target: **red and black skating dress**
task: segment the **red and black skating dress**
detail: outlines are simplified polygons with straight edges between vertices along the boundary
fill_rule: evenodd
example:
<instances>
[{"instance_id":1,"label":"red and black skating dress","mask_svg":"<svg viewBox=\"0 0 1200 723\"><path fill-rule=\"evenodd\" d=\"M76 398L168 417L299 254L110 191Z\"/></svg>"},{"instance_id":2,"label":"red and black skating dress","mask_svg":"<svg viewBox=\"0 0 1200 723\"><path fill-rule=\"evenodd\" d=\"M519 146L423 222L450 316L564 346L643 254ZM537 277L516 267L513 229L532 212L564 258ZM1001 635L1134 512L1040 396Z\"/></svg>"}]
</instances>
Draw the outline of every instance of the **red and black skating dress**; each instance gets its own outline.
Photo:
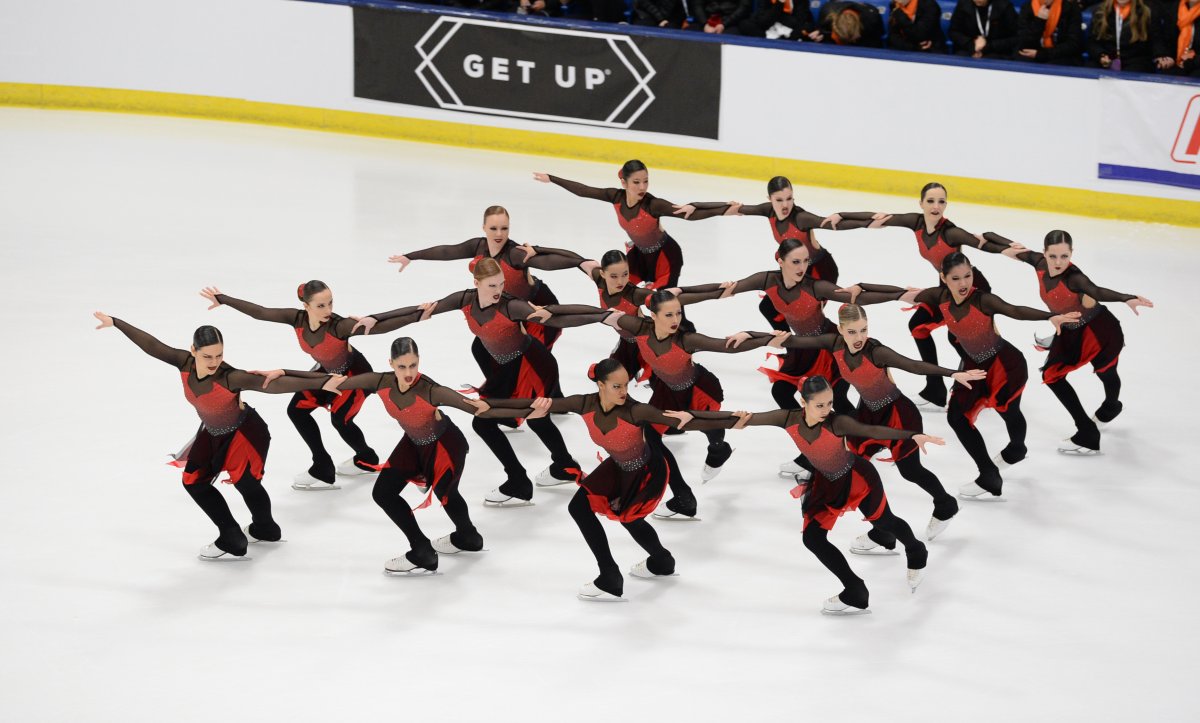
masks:
<instances>
[{"instance_id":1,"label":"red and black skating dress","mask_svg":"<svg viewBox=\"0 0 1200 723\"><path fill-rule=\"evenodd\" d=\"M412 260L445 260L472 259L475 263L484 258L491 258L499 264L505 279L504 291L514 297L539 306L558 304L558 299L543 280L532 275L530 269L549 270L559 270L575 268L586 259L571 251L534 245L537 254L528 259L521 245L509 238L494 255L487 237L477 237L458 244L437 246L403 254ZM527 332L551 349L561 333L560 329L530 322L526 326Z\"/></svg>"},{"instance_id":2,"label":"red and black skating dress","mask_svg":"<svg viewBox=\"0 0 1200 723\"><path fill-rule=\"evenodd\" d=\"M1051 276L1043 254L1027 250L1017 255L1018 259L1027 263L1035 269L1039 280L1038 291L1047 308L1054 314L1081 313L1079 322L1064 323L1059 334L1053 337L1042 373L1043 383L1051 384L1063 379L1070 373L1090 363L1096 373L1102 373L1116 366L1124 343L1123 331L1119 320L1101 302L1125 302L1138 297L1097 286L1077 267L1072 264L1058 276Z\"/></svg>"},{"instance_id":3,"label":"red and black skating dress","mask_svg":"<svg viewBox=\"0 0 1200 723\"><path fill-rule=\"evenodd\" d=\"M872 338L857 353L851 352L841 334L827 334L814 337L789 337L784 343L784 347L819 348L827 350L832 356L839 376L853 387L860 397L855 414L856 420L863 424L910 430L917 433L924 432L922 416L912 401L902 393L893 380L889 370L894 367L917 375L934 375L949 377L955 374L953 370L904 357ZM884 447L891 451L891 461L897 462L917 452L919 448L909 439L877 439L849 437L849 445L854 452L869 459Z\"/></svg>"},{"instance_id":4,"label":"red and black skating dress","mask_svg":"<svg viewBox=\"0 0 1200 723\"><path fill-rule=\"evenodd\" d=\"M910 440L917 432L861 423L846 415L830 414L824 422L809 427L803 409L779 410L753 414L747 425L776 426L783 428L803 455L810 460L815 470L812 479L792 490L792 495L801 499L805 526L813 522L825 530L831 530L839 517L849 510L860 510L867 521L874 521L883 514L887 502L882 483L876 470L868 460L853 453L847 445L847 436L884 440Z\"/></svg>"},{"instance_id":5,"label":"red and black skating dress","mask_svg":"<svg viewBox=\"0 0 1200 723\"><path fill-rule=\"evenodd\" d=\"M937 310L951 333L955 335L963 351L963 370L982 369L988 373L985 380L973 383L971 389L956 384L951 394L951 404L961 410L973 425L979 413L985 408L992 408L1000 412L1006 411L1010 403L1021 395L1028 379L1028 370L1024 356L998 334L993 317L997 314L1020 320L1049 320L1054 314L1027 307L1011 305L993 294L973 289L963 302L954 302L950 290L944 286L926 289L916 296L917 301Z\"/></svg>"},{"instance_id":6,"label":"red and black skating dress","mask_svg":"<svg viewBox=\"0 0 1200 723\"><path fill-rule=\"evenodd\" d=\"M661 339L656 335L653 321L625 314L616 321L620 329L633 334L642 357L653 371L650 380L652 394L649 404L661 410L674 411L698 410L703 411L719 410L724 397L720 382L709 370L693 362L692 355L700 351L735 353L761 348L774 338L772 334L751 331L751 337L735 348L729 347L724 339L717 339L693 332L678 331ZM661 432L667 427L660 425L654 425Z\"/></svg>"},{"instance_id":7,"label":"red and black skating dress","mask_svg":"<svg viewBox=\"0 0 1200 723\"><path fill-rule=\"evenodd\" d=\"M821 227L822 217L795 206L787 217L779 219L775 213L772 203L767 202L750 206L742 205L737 213L748 216L760 216L768 218L775 242L779 244L788 239L795 239L803 243L809 253L810 259L809 276L836 284L838 280L839 270L830 252L816 240L812 230Z\"/></svg>"},{"instance_id":8,"label":"red and black skating dress","mask_svg":"<svg viewBox=\"0 0 1200 723\"><path fill-rule=\"evenodd\" d=\"M201 377L197 374L194 357L186 350L169 347L152 336L115 317L113 325L148 354L174 367L179 371L185 397L198 413L201 424L194 437L176 457L174 465L183 468L184 485L214 482L222 471L229 475L227 482L236 484L245 478L261 481L271 436L266 424L255 410L241 401L240 392L289 393L319 389L329 380L329 375L294 372L274 380L264 388L262 376L239 370L223 362L214 373Z\"/></svg>"},{"instance_id":9,"label":"red and black skating dress","mask_svg":"<svg viewBox=\"0 0 1200 723\"><path fill-rule=\"evenodd\" d=\"M683 262L682 252L678 244L661 226L660 217L684 218L675 214L674 204L647 193L633 206L626 205L626 191L619 188L597 188L551 175L548 180L577 196L599 200L612 204L619 224L629 237L628 256L631 284L636 285L646 282L653 289L677 287ZM723 215L730 204L700 204L706 208L698 208L686 220L695 221Z\"/></svg>"}]
</instances>

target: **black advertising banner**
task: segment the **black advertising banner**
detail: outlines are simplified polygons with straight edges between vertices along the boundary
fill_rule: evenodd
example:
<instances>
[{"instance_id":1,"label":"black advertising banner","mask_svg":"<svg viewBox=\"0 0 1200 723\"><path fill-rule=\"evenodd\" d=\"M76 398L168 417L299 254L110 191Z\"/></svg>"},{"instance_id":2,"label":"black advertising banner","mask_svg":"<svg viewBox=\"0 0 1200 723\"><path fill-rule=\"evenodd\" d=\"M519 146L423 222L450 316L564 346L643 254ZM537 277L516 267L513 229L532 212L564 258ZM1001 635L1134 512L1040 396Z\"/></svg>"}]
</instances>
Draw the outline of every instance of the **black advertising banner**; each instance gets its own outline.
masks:
<instances>
[{"instance_id":1,"label":"black advertising banner","mask_svg":"<svg viewBox=\"0 0 1200 723\"><path fill-rule=\"evenodd\" d=\"M520 23L501 22L475 17L360 7L354 7L356 97L467 112L703 137L718 139L721 80L721 44Z\"/></svg>"}]
</instances>

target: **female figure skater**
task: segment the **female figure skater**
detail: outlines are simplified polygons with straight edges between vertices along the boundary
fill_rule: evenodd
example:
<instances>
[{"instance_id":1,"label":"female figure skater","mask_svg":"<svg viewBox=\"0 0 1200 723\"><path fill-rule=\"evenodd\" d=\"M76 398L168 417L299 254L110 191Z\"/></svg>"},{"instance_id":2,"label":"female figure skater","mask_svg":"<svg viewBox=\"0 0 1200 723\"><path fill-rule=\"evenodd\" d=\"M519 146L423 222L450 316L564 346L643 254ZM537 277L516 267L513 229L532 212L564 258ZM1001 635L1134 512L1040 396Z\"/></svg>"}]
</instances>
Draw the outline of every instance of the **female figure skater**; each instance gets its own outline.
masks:
<instances>
[{"instance_id":1,"label":"female figure skater","mask_svg":"<svg viewBox=\"0 0 1200 723\"><path fill-rule=\"evenodd\" d=\"M342 390L335 394L319 390L298 392L288 405L287 415L312 453L312 467L294 477L293 489L306 491L338 489L335 474L347 476L372 473L379 461L376 453L367 443L362 431L353 421L365 401L366 393L360 390ZM352 376L373 371L364 356L350 345L349 338L359 332L352 331L357 320L334 314L332 290L322 281L312 280L299 286L296 293L304 309L268 308L224 294L216 287L205 287L199 294L211 302L210 310L225 305L258 320L285 324L293 329L301 349L312 357L318 369L330 374ZM332 458L323 445L320 431L312 415L317 407L330 411L333 426L340 436L354 451L354 456L335 467ZM418 319L421 311L414 308L411 313L397 317L379 329L379 333L393 330Z\"/></svg>"},{"instance_id":2,"label":"female figure skater","mask_svg":"<svg viewBox=\"0 0 1200 723\"><path fill-rule=\"evenodd\" d=\"M628 249L631 280L635 286L645 283L654 290L678 286L683 261L681 249L676 241L662 229L660 217L681 216L687 220L694 221L722 215L736 214L737 205L715 203L676 205L648 193L648 170L640 160L629 160L618 171L621 188L597 188L543 173L533 173L534 180L545 183L553 183L578 196L604 201L613 205L619 224L629 237Z\"/></svg>"},{"instance_id":3,"label":"female figure skater","mask_svg":"<svg viewBox=\"0 0 1200 723\"><path fill-rule=\"evenodd\" d=\"M99 329L115 327L147 354L176 368L181 375L185 398L197 411L202 423L194 438L177 459L183 466L183 488L218 528L218 538L200 551L199 558L206 561L245 559L248 542L276 542L281 540L281 529L272 516L269 495L261 483L270 440L268 428L256 411L241 401L240 392L293 393L306 390L335 392L345 376L278 371L265 379L260 374L238 370L223 361L223 339L219 330L211 326L201 326L194 332L191 350L173 348L122 320L95 311ZM252 516L252 522L243 529L239 527L224 498L212 484L223 470L230 476L227 480L242 496Z\"/></svg>"},{"instance_id":4,"label":"female figure skater","mask_svg":"<svg viewBox=\"0 0 1200 723\"><path fill-rule=\"evenodd\" d=\"M714 374L691 359L699 350L733 354L760 348L776 337L773 333L741 332L724 339L718 339L682 329L683 307L679 299L667 289L654 292L647 302L651 315L650 319L614 312L604 323L633 335L643 358L652 370L650 404L663 411L718 410L724 397L720 382ZM697 501L681 474L675 474L670 485L674 495L655 516L664 519L695 518ZM701 479L706 482L715 478L734 450L725 439L725 429L704 429L709 442Z\"/></svg>"},{"instance_id":5,"label":"female figure skater","mask_svg":"<svg viewBox=\"0 0 1200 723\"><path fill-rule=\"evenodd\" d=\"M751 415L738 421L734 428L752 425L782 427L803 454L813 462L815 472L810 482L799 484L791 494L802 500L804 545L843 583L843 591L824 602L822 613L836 615L868 613L869 594L864 581L851 570L844 556L827 538L838 518L848 510L860 510L872 525L898 539L906 550L908 584L914 592L921 581L927 560L926 546L917 540L907 522L892 513L878 473L867 459L848 450L847 437L887 440L909 440L924 452L926 444L944 445L943 439L915 431L863 424L848 416L833 413L833 391L825 377L811 376L801 387L802 409L780 409ZM710 415L697 414L697 421Z\"/></svg>"},{"instance_id":6,"label":"female figure skater","mask_svg":"<svg viewBox=\"0 0 1200 723\"><path fill-rule=\"evenodd\" d=\"M988 242L961 229L944 216L947 200L946 188L939 183L928 183L922 188L920 196L921 213L898 214L894 215L868 212L836 213L825 219L831 227L845 229L886 226L907 228L914 232L917 243L917 251L940 275L944 259L950 254L961 251L964 246L976 247L991 253L1002 253L1005 247L993 242ZM934 364L938 361L936 346L931 336L932 332L946 322L937 315L936 309L921 305L909 320L909 327L922 360ZM935 376L927 376L925 388L919 394L922 400L918 405L940 408L947 407L947 390L943 380ZM990 292L991 286L976 268L973 282L981 292ZM950 341L961 355L951 334Z\"/></svg>"},{"instance_id":7,"label":"female figure skater","mask_svg":"<svg viewBox=\"0 0 1200 723\"><path fill-rule=\"evenodd\" d=\"M485 236L470 239L459 244L437 246L390 257L388 262L399 264L401 273L413 260L446 261L450 260L491 258L498 262L505 277L505 290L509 295L538 306L557 304L558 300L543 280L533 276L529 269L552 270L570 269L586 263L585 259L572 251L536 246L522 246L509 238L510 218L508 211L503 206L490 206L484 212L483 229ZM551 350L562 330L531 322L526 325L526 331ZM485 352L477 340L471 347L477 358Z\"/></svg>"},{"instance_id":8,"label":"female figure skater","mask_svg":"<svg viewBox=\"0 0 1200 723\"><path fill-rule=\"evenodd\" d=\"M1009 304L996 295L981 291L976 287L971 264L963 254L955 251L944 259L940 286L905 294L903 301L914 300L939 311L949 331L955 335L964 352L963 370L980 369L987 371L986 381L969 387L956 385L951 396L947 415L949 423L978 467L980 474L976 481L960 487L960 496L975 500L986 492L998 497L1001 493L1002 481L1000 469L1020 462L1027 454L1025 440L1027 425L1020 408L1020 397L1029 376L1024 356L998 334L993 317L997 314L1020 320L1050 320L1057 331L1066 323L1079 321L1079 312L1057 313ZM982 435L975 426L976 417L985 408L994 408L1005 422L1010 442L995 459L989 457Z\"/></svg>"},{"instance_id":9,"label":"female figure skater","mask_svg":"<svg viewBox=\"0 0 1200 723\"><path fill-rule=\"evenodd\" d=\"M583 418L592 440L609 455L583 479L567 508L597 561L600 576L580 589L578 598L590 601L623 601L623 579L597 515L602 515L620 523L647 553L648 558L630 568L630 574L643 578L674 575L675 559L663 545L646 518L658 506L672 477L678 474L678 464L651 425L678 428L686 425L701 429L728 428L729 420L694 422L686 411L666 415L654 406L629 400L628 387L631 377L616 359L609 357L595 364L589 371L589 378L598 385L595 393L554 399L506 400L503 405L526 404L523 414L541 411L578 414Z\"/></svg>"},{"instance_id":10,"label":"female figure skater","mask_svg":"<svg viewBox=\"0 0 1200 723\"><path fill-rule=\"evenodd\" d=\"M609 312L586 306L551 306L536 310L529 303L504 294L505 278L499 264L494 259L484 258L473 266L475 288L453 293L435 303L423 305L427 313L423 318L451 311L461 311L473 335L479 339L487 354L485 359L476 358L486 378L479 390L481 400L561 396L557 361L543 344L525 331L523 323L530 320L549 326L567 327L602 321ZM485 504L497 506L521 506L531 504L533 484L495 419L475 417L471 425L504 467L508 479L485 497ZM582 474L578 464L568 451L561 434L549 418L529 419L529 426L551 453L552 465L538 476L538 486L551 486L577 481ZM410 314L410 307L363 318L359 323L367 330L398 315Z\"/></svg>"},{"instance_id":11,"label":"female figure skater","mask_svg":"<svg viewBox=\"0 0 1200 723\"><path fill-rule=\"evenodd\" d=\"M469 446L460 429L437 408L447 406L484 418L514 418L521 415L510 409L489 409L487 403L473 401L423 375L419 369L419 351L416 342L407 336L392 341L389 359L393 374L364 372L342 383L344 389L376 393L390 416L399 423L405 434L381 468L372 492L373 499L409 540L410 551L385 563L385 574L422 574L436 572L439 554L456 554L463 551L477 552L483 550L483 539L471 521L467 505L458 490ZM422 480L429 490L426 500L417 509L425 508L436 497L455 526L455 531L432 542L422 533L409 504L400 496L408 482Z\"/></svg>"},{"instance_id":12,"label":"female figure skater","mask_svg":"<svg viewBox=\"0 0 1200 723\"><path fill-rule=\"evenodd\" d=\"M1063 454L1090 455L1100 453L1100 425L1109 423L1121 412L1123 406L1119 399L1121 384L1117 366L1124 339L1120 322L1101 302L1125 302L1136 314L1139 307L1153 308L1153 303L1144 297L1121 293L1097 286L1072 262L1073 240L1067 231L1053 230L1044 238L1044 254L1011 246L1003 254L1033 266L1038 278L1038 291L1047 308L1056 313L1076 312L1081 315L1077 322L1065 324L1052 340L1037 340L1049 353L1042 369L1042 379L1071 415L1077 431L1057 449ZM1085 411L1066 375L1090 363L1105 391L1105 400L1090 418ZM985 238L1004 244L1012 244L1009 240L992 233L984 233Z\"/></svg>"},{"instance_id":13,"label":"female figure skater","mask_svg":"<svg viewBox=\"0 0 1200 723\"><path fill-rule=\"evenodd\" d=\"M776 175L767 184L769 202L750 206L743 205L738 208L738 215L768 217L773 237L778 245L789 238L801 241L807 250L810 260L808 274L813 278L837 284L839 270L832 256L816 239L812 230L821 226L825 218L802 209L795 204L793 188L788 178ZM758 308L775 330L788 331L788 325L769 297L764 297Z\"/></svg>"},{"instance_id":14,"label":"female figure skater","mask_svg":"<svg viewBox=\"0 0 1200 723\"><path fill-rule=\"evenodd\" d=\"M596 284L601 308L620 311L625 314L640 316L640 308L654 292L650 289L636 286L630 283L630 269L626 255L618 250L610 250L602 256L600 262L589 261L590 267L584 269ZM621 363L631 378L636 380L644 369L648 373L649 367L639 351L636 338L630 333L618 328L620 339L611 356ZM694 293L692 287L678 288L670 289L684 305L721 297L722 290L717 288L715 292Z\"/></svg>"},{"instance_id":15,"label":"female figure skater","mask_svg":"<svg viewBox=\"0 0 1200 723\"><path fill-rule=\"evenodd\" d=\"M866 310L861 306L847 303L839 309L837 333L814 336L792 336L776 340L770 344L792 349L822 349L832 354L840 377L854 387L860 398L854 417L860 423L923 432L922 417L913 402L903 394L893 381L890 369L897 368L913 374L949 377L967 388L986 377L986 372L979 369L955 371L902 356L869 335ZM850 450L868 460L882 449L888 449L902 477L917 485L933 498L934 510L926 530L926 539L931 540L944 531L958 511L958 504L954 496L947 492L936 475L923 466L915 444L910 439L889 439L850 437ZM895 547L895 538L885 531L876 528L855 540L850 551L859 554L885 554Z\"/></svg>"}]
</instances>

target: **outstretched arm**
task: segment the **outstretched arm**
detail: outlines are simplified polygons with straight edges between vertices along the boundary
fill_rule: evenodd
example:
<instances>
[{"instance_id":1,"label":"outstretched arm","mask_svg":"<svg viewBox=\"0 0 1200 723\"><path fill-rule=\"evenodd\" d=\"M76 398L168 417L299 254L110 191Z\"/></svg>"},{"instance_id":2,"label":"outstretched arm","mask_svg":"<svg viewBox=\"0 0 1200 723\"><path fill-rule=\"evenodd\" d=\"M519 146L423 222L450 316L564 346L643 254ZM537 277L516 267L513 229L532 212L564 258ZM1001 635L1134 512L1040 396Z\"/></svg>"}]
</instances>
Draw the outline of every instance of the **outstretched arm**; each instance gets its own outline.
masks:
<instances>
[{"instance_id":1,"label":"outstretched arm","mask_svg":"<svg viewBox=\"0 0 1200 723\"><path fill-rule=\"evenodd\" d=\"M524 399L489 399L483 400L495 409L501 409L516 412L515 417L522 418L530 416L533 412L534 399L526 398ZM556 413L561 414L570 413L581 414L586 395L573 395L568 397L550 398L549 413Z\"/></svg>"},{"instance_id":2,"label":"outstretched arm","mask_svg":"<svg viewBox=\"0 0 1200 723\"><path fill-rule=\"evenodd\" d=\"M623 191L615 188L599 188L547 174L535 173L534 179L543 182L552 183L568 191L576 196L598 200L614 202Z\"/></svg>"},{"instance_id":3,"label":"outstretched arm","mask_svg":"<svg viewBox=\"0 0 1200 723\"><path fill-rule=\"evenodd\" d=\"M114 326L139 347L145 353L155 358L178 368L182 368L190 355L189 351L170 347L151 335L135 327L120 319L108 316L99 311L94 314L100 322L98 329Z\"/></svg>"},{"instance_id":4,"label":"outstretched arm","mask_svg":"<svg viewBox=\"0 0 1200 723\"><path fill-rule=\"evenodd\" d=\"M233 391L253 391L272 394L294 393L307 390L311 391L320 390L327 387L332 382L346 379L337 375L323 374L315 374L285 370L285 375L271 380L264 386L262 382L263 377L257 374L240 370L236 370L229 373L228 380ZM337 389L326 389L331 392Z\"/></svg>"},{"instance_id":5,"label":"outstretched arm","mask_svg":"<svg viewBox=\"0 0 1200 723\"><path fill-rule=\"evenodd\" d=\"M1054 315L1052 312L1029 307L1010 304L994 294L984 293L980 300L980 308L986 313L993 315L1001 315L1020 320L1033 321L1042 321L1051 319Z\"/></svg>"},{"instance_id":6,"label":"outstretched arm","mask_svg":"<svg viewBox=\"0 0 1200 723\"><path fill-rule=\"evenodd\" d=\"M840 436L851 436L883 440L893 440L910 439L919 432L893 428L886 426L865 424L847 415L836 414L833 419L832 430Z\"/></svg>"},{"instance_id":7,"label":"outstretched arm","mask_svg":"<svg viewBox=\"0 0 1200 723\"><path fill-rule=\"evenodd\" d=\"M738 210L738 215L751 216L757 216L768 217L773 215L773 207L770 201L753 205L741 205Z\"/></svg>"},{"instance_id":8,"label":"outstretched arm","mask_svg":"<svg viewBox=\"0 0 1200 723\"><path fill-rule=\"evenodd\" d=\"M897 368L915 375L929 376L936 375L950 377L956 374L956 370L945 368L935 364L917 360L904 356L885 346L881 345L875 347L871 353L871 359L877 367Z\"/></svg>"},{"instance_id":9,"label":"outstretched arm","mask_svg":"<svg viewBox=\"0 0 1200 723\"><path fill-rule=\"evenodd\" d=\"M497 419L504 418L511 419L526 417L519 408L509 408L495 407L486 400L473 401L452 389L439 385L430 389L430 400L436 406L447 406L482 418ZM480 409L486 410L480 413Z\"/></svg>"},{"instance_id":10,"label":"outstretched arm","mask_svg":"<svg viewBox=\"0 0 1200 723\"><path fill-rule=\"evenodd\" d=\"M1029 250L1007 238L993 232L984 232L981 236L985 243L995 248L984 249L1027 263L1035 268L1043 258L1043 254ZM993 249L998 247L998 251Z\"/></svg>"},{"instance_id":11,"label":"outstretched arm","mask_svg":"<svg viewBox=\"0 0 1200 723\"><path fill-rule=\"evenodd\" d=\"M836 230L846 230L862 228L899 227L914 229L922 219L922 213L891 214L871 212L839 212L823 219L821 227Z\"/></svg>"},{"instance_id":12,"label":"outstretched arm","mask_svg":"<svg viewBox=\"0 0 1200 723\"><path fill-rule=\"evenodd\" d=\"M854 303L860 305L869 305L899 300L906 293L906 289L894 286L860 283L849 287L845 290L838 290L836 285L828 281L814 279L814 291L817 298L823 300L832 300L842 303Z\"/></svg>"},{"instance_id":13,"label":"outstretched arm","mask_svg":"<svg viewBox=\"0 0 1200 723\"><path fill-rule=\"evenodd\" d=\"M706 351L722 353L735 353L748 351L760 348L766 345L775 338L775 333L759 332L741 332L740 335L744 335L744 340L736 344L731 343L729 339L718 339L694 332L683 334L683 348L690 353L701 351ZM731 338L739 336L734 334Z\"/></svg>"},{"instance_id":14,"label":"outstretched arm","mask_svg":"<svg viewBox=\"0 0 1200 723\"><path fill-rule=\"evenodd\" d=\"M783 348L806 349L831 349L836 341L839 335L835 333L830 333L821 335L805 336L791 335L785 338L779 346Z\"/></svg>"},{"instance_id":15,"label":"outstretched arm","mask_svg":"<svg viewBox=\"0 0 1200 723\"><path fill-rule=\"evenodd\" d=\"M293 325L299 310L284 308L268 308L224 294L214 287L209 287L201 290L200 295L212 302L210 309L223 304L257 320Z\"/></svg>"},{"instance_id":16,"label":"outstretched arm","mask_svg":"<svg viewBox=\"0 0 1200 723\"><path fill-rule=\"evenodd\" d=\"M1067 275L1065 281L1067 288L1076 293L1082 293L1102 302L1127 302L1140 298L1135 295L1122 293L1095 285L1081 270Z\"/></svg>"},{"instance_id":17,"label":"outstretched arm","mask_svg":"<svg viewBox=\"0 0 1200 723\"><path fill-rule=\"evenodd\" d=\"M788 426L789 417L792 413L803 414L802 410L777 409L764 412L752 413L749 419L743 426L775 426L783 428Z\"/></svg>"},{"instance_id":18,"label":"outstretched arm","mask_svg":"<svg viewBox=\"0 0 1200 723\"><path fill-rule=\"evenodd\" d=\"M580 267L587 259L572 251L568 250L541 246L532 246L537 254L524 260L524 266L540 270L562 270Z\"/></svg>"},{"instance_id":19,"label":"outstretched arm","mask_svg":"<svg viewBox=\"0 0 1200 723\"><path fill-rule=\"evenodd\" d=\"M634 402L630 412L635 422L665 425L677 429L686 428L687 430L706 431L730 429L739 421L739 417L728 411L715 411L703 412L691 410L684 412L676 411L665 413L653 406Z\"/></svg>"}]
</instances>

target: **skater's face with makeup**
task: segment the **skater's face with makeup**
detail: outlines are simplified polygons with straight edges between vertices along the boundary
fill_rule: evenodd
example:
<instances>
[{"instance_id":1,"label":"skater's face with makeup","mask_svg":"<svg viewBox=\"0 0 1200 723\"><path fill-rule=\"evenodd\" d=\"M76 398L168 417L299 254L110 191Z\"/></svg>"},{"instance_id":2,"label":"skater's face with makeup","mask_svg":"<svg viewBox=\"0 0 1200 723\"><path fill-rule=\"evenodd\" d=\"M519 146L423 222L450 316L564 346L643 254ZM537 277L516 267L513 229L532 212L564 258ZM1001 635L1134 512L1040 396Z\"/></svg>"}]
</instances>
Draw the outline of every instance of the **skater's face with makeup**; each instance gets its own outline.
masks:
<instances>
[{"instance_id":1,"label":"skater's face with makeup","mask_svg":"<svg viewBox=\"0 0 1200 723\"><path fill-rule=\"evenodd\" d=\"M481 307L489 306L498 302L503 291L504 285L504 275L502 273L480 279L476 279L474 283L478 291L478 296Z\"/></svg>"},{"instance_id":2,"label":"skater's face with makeup","mask_svg":"<svg viewBox=\"0 0 1200 723\"><path fill-rule=\"evenodd\" d=\"M627 196L636 202L644 197L648 191L648 171L644 170L640 170L632 173L628 176L621 179L622 188L626 190Z\"/></svg>"},{"instance_id":3,"label":"skater's face with makeup","mask_svg":"<svg viewBox=\"0 0 1200 723\"><path fill-rule=\"evenodd\" d=\"M1066 243L1059 243L1044 247L1044 254L1051 277L1052 276L1057 276L1066 270L1071 265L1072 249L1070 245Z\"/></svg>"},{"instance_id":4,"label":"skater's face with makeup","mask_svg":"<svg viewBox=\"0 0 1200 723\"><path fill-rule=\"evenodd\" d=\"M792 284L797 283L803 279L810 265L810 258L808 250L803 246L798 246L782 258L776 259L786 281Z\"/></svg>"},{"instance_id":5,"label":"skater's face with makeup","mask_svg":"<svg viewBox=\"0 0 1200 723\"><path fill-rule=\"evenodd\" d=\"M303 306L308 315L310 321L314 322L319 325L329 321L333 313L333 298L331 289L325 289L311 296L307 302L303 302Z\"/></svg>"},{"instance_id":6,"label":"skater's face with makeup","mask_svg":"<svg viewBox=\"0 0 1200 723\"><path fill-rule=\"evenodd\" d=\"M954 299L961 302L968 294L973 286L973 268L968 264L964 263L951 268L945 273L941 275L942 280L951 291Z\"/></svg>"},{"instance_id":7,"label":"skater's face with makeup","mask_svg":"<svg viewBox=\"0 0 1200 723\"><path fill-rule=\"evenodd\" d=\"M869 337L867 320L864 318L856 321L839 324L838 330L851 353L857 353L861 351Z\"/></svg>"},{"instance_id":8,"label":"skater's face with makeup","mask_svg":"<svg viewBox=\"0 0 1200 723\"><path fill-rule=\"evenodd\" d=\"M628 386L630 378L626 370L622 367L618 367L617 369L609 373L605 379L597 380L598 392L601 403L607 407L624 405L628 398Z\"/></svg>"},{"instance_id":9,"label":"skater's face with makeup","mask_svg":"<svg viewBox=\"0 0 1200 723\"><path fill-rule=\"evenodd\" d=\"M792 212L794 208L794 196L792 188L788 187L770 194L769 198L777 218L782 219L788 217Z\"/></svg>"},{"instance_id":10,"label":"skater's face with makeup","mask_svg":"<svg viewBox=\"0 0 1200 723\"><path fill-rule=\"evenodd\" d=\"M220 366L223 360L223 343L217 343L198 348L191 346L191 353L195 361L195 366L201 376L207 376L216 372Z\"/></svg>"},{"instance_id":11,"label":"skater's face with makeup","mask_svg":"<svg viewBox=\"0 0 1200 723\"><path fill-rule=\"evenodd\" d=\"M657 311L651 311L651 316L654 322L656 334L663 337L674 333L678 330L683 318L682 305L676 298L661 302Z\"/></svg>"},{"instance_id":12,"label":"skater's face with makeup","mask_svg":"<svg viewBox=\"0 0 1200 723\"><path fill-rule=\"evenodd\" d=\"M501 244L506 243L509 239L509 234L510 220L508 214L491 214L484 218L483 231L488 241L493 244Z\"/></svg>"},{"instance_id":13,"label":"skater's face with makeup","mask_svg":"<svg viewBox=\"0 0 1200 723\"><path fill-rule=\"evenodd\" d=\"M400 390L406 390L415 382L419 375L419 356L414 353L406 353L390 360L390 364L396 376Z\"/></svg>"},{"instance_id":14,"label":"skater's face with makeup","mask_svg":"<svg viewBox=\"0 0 1200 723\"><path fill-rule=\"evenodd\" d=\"M940 218L944 214L947 203L947 196L944 188L931 188L925 192L921 200L921 210L928 216L935 218Z\"/></svg>"},{"instance_id":15,"label":"skater's face with makeup","mask_svg":"<svg viewBox=\"0 0 1200 723\"><path fill-rule=\"evenodd\" d=\"M603 268L601 273L606 285L607 294L614 295L621 293L628 283L630 274L628 264L624 261L620 261Z\"/></svg>"},{"instance_id":16,"label":"skater's face with makeup","mask_svg":"<svg viewBox=\"0 0 1200 723\"><path fill-rule=\"evenodd\" d=\"M826 389L815 394L810 398L804 398L804 409L806 421L810 426L824 421L832 411L834 396L831 389Z\"/></svg>"}]
</instances>

